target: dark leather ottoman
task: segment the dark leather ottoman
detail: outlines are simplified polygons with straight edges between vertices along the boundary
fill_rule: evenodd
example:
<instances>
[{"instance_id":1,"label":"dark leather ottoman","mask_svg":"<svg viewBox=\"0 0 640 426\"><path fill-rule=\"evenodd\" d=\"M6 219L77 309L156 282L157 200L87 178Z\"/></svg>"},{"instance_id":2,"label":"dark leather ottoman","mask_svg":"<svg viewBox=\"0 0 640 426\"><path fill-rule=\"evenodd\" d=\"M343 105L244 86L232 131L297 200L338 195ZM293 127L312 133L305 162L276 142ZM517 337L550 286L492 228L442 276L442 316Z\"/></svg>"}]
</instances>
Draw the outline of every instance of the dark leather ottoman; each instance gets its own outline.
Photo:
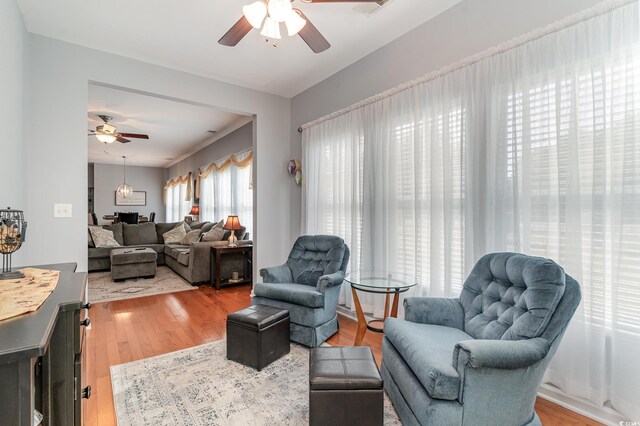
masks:
<instances>
[{"instance_id":1,"label":"dark leather ottoman","mask_svg":"<svg viewBox=\"0 0 640 426\"><path fill-rule=\"evenodd\" d=\"M382 425L384 412L383 397L383 383L370 347L320 347L311 350L309 376L310 383L309 404L309 417L310 425L329 425L333 426L344 425Z\"/></svg>"},{"instance_id":2,"label":"dark leather ottoman","mask_svg":"<svg viewBox=\"0 0 640 426\"><path fill-rule=\"evenodd\" d=\"M289 328L290 322L288 311L264 305L255 305L228 315L227 320L227 358L253 368L260 370L271 363L290 352Z\"/></svg>"}]
</instances>

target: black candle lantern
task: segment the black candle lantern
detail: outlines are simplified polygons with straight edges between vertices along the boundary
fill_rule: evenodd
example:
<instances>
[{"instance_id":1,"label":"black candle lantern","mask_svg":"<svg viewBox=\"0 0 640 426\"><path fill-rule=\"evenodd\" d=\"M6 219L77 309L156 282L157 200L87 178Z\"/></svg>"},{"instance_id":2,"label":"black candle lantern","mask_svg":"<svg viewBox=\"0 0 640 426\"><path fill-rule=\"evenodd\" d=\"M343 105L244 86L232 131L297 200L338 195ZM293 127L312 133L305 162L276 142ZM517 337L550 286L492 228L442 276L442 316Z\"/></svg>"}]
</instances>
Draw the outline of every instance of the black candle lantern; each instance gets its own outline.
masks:
<instances>
[{"instance_id":1,"label":"black candle lantern","mask_svg":"<svg viewBox=\"0 0 640 426\"><path fill-rule=\"evenodd\" d=\"M9 207L6 209L0 209L0 252L2 255L2 271L0 274L0 280L23 278L23 274L19 272L12 272L12 254L19 249L25 240L27 223L24 219L23 211L17 210L13 210Z\"/></svg>"}]
</instances>

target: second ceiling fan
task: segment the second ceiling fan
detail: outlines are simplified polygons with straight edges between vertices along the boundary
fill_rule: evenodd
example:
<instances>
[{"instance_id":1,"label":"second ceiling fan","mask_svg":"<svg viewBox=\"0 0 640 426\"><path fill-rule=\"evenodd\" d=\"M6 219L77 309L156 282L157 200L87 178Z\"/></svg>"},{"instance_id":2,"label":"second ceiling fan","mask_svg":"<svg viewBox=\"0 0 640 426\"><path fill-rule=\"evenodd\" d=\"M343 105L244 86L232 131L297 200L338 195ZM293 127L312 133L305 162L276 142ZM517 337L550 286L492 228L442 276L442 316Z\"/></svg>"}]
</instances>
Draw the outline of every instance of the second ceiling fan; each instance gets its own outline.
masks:
<instances>
[{"instance_id":1,"label":"second ceiling fan","mask_svg":"<svg viewBox=\"0 0 640 426\"><path fill-rule=\"evenodd\" d=\"M108 123L113 120L113 117L105 115L100 114L96 115L105 123L97 126L95 130L89 130L89 136L96 136L99 141L105 144L108 144L117 141L123 143L128 143L132 141L126 138L149 139L149 136L145 134L125 133L121 133L117 132L117 126Z\"/></svg>"},{"instance_id":2,"label":"second ceiling fan","mask_svg":"<svg viewBox=\"0 0 640 426\"><path fill-rule=\"evenodd\" d=\"M269 39L280 39L280 25L284 22L289 36L299 35L315 53L320 53L328 49L331 45L301 10L292 7L292 0L259 0L243 7L243 15L217 43L232 47L237 45L249 32L253 28L261 30L261 34ZM300 0L306 3L384 3L380 0Z\"/></svg>"}]
</instances>

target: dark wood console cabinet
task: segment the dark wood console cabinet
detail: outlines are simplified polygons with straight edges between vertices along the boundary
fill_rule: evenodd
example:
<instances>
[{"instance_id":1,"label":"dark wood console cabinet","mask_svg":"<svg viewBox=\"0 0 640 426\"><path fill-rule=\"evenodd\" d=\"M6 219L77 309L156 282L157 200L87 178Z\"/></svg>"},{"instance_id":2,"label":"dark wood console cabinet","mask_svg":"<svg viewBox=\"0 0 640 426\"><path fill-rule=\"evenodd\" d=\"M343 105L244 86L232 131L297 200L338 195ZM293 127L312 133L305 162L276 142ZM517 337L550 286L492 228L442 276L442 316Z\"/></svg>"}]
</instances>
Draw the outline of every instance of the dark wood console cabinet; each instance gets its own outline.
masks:
<instances>
[{"instance_id":1,"label":"dark wood console cabinet","mask_svg":"<svg viewBox=\"0 0 640 426\"><path fill-rule=\"evenodd\" d=\"M0 409L2 425L34 426L34 409L43 415L42 424L48 426L78 426L83 424L82 411L82 399L90 396L91 388L83 383L83 359L85 327L90 323L87 313L90 305L86 303L87 273L75 273L76 264L63 264L36 266L45 269L61 270L59 281L55 289L37 311L6 320L0 322Z\"/></svg>"}]
</instances>

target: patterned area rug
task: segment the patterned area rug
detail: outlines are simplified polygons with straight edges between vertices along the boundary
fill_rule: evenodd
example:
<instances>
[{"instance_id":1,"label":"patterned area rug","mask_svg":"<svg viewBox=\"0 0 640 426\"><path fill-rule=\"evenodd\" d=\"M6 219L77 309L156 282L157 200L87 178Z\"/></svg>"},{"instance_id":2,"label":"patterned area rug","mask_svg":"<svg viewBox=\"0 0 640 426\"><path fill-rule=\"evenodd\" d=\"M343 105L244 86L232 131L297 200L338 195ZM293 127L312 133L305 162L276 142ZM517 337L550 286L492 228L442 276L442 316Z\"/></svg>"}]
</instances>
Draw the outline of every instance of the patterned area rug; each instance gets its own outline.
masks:
<instances>
[{"instance_id":1,"label":"patterned area rug","mask_svg":"<svg viewBox=\"0 0 640 426\"><path fill-rule=\"evenodd\" d=\"M88 283L89 302L94 303L135 298L159 294L169 293L188 290L193 290L197 288L193 286L166 266L159 266L155 278L144 278L130 279L120 282L113 282L109 271L103 272L94 272L89 274Z\"/></svg>"},{"instance_id":2,"label":"patterned area rug","mask_svg":"<svg viewBox=\"0 0 640 426\"><path fill-rule=\"evenodd\" d=\"M171 353L111 367L111 374L116 415L119 426L146 425L308 425L308 373L309 349L292 343L290 353L266 367L260 372L226 359L226 342L222 340ZM401 425L393 406L385 394L385 425Z\"/></svg>"}]
</instances>

